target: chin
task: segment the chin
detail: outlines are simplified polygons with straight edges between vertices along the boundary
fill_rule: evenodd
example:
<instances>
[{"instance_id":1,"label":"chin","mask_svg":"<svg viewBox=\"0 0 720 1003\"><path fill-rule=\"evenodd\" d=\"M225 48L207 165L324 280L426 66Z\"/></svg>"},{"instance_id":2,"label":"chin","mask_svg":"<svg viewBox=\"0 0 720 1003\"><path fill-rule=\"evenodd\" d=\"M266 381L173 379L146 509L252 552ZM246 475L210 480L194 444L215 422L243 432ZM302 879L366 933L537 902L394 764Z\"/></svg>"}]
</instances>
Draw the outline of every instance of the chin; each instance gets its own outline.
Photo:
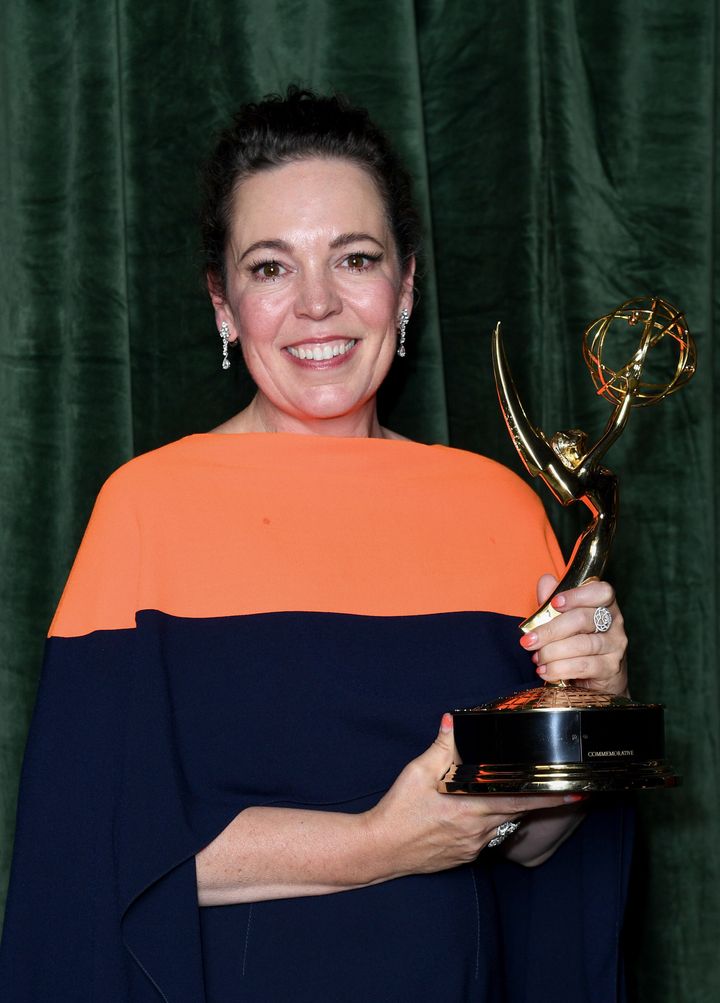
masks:
<instances>
[{"instance_id":1,"label":"chin","mask_svg":"<svg viewBox=\"0 0 720 1003\"><path fill-rule=\"evenodd\" d=\"M347 395L334 393L335 394L322 395L310 400L305 399L297 404L296 416L302 420L312 420L342 418L362 409L370 398L358 399Z\"/></svg>"}]
</instances>

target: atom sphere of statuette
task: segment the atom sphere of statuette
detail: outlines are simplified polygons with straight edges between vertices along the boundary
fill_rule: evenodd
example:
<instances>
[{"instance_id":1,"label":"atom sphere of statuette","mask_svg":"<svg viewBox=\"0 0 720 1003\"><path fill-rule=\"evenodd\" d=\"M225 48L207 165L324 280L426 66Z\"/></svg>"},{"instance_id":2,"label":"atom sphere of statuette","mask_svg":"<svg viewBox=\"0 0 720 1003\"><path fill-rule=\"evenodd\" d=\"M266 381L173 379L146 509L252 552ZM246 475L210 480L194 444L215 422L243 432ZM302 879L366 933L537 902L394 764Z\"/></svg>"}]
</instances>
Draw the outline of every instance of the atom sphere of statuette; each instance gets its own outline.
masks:
<instances>
[{"instance_id":1,"label":"atom sphere of statuette","mask_svg":"<svg viewBox=\"0 0 720 1003\"><path fill-rule=\"evenodd\" d=\"M645 296L628 300L611 312L588 325L583 336L583 355L598 394L615 404L619 404L630 394L633 406L645 406L656 403L685 385L696 371L696 348L683 313L666 300L655 296ZM626 363L615 369L606 364L603 357L607 339L618 333L618 325L626 325L623 334L627 336L627 327L637 330L638 346ZM675 353L674 372L666 382L653 382L643 372L649 353L662 343L672 345Z\"/></svg>"}]
</instances>

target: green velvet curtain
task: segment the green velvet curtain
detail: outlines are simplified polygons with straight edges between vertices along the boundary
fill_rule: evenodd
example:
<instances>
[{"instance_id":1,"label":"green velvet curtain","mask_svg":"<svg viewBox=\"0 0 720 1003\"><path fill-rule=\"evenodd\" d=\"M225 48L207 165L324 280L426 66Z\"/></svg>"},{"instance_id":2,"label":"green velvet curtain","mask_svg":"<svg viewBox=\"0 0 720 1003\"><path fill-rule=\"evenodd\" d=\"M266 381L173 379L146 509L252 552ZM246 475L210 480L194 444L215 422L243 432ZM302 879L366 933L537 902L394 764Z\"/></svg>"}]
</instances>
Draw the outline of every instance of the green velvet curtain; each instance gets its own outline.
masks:
<instances>
[{"instance_id":1,"label":"green velvet curtain","mask_svg":"<svg viewBox=\"0 0 720 1003\"><path fill-rule=\"evenodd\" d=\"M110 471L132 455L217 423L249 397L247 378L220 370L219 342L201 283L196 248L196 168L213 132L240 102L295 82L349 93L390 131L413 169L427 228L418 307L410 327L408 360L393 375L382 402L386 421L409 436L480 450L518 467L497 410L490 370L489 331L500 318L516 377L532 417L548 432L574 424L597 434L609 408L595 396L579 355L584 324L635 294L657 292L684 308L699 346L699 374L685 391L651 410L637 411L608 461L621 477L623 510L611 571L629 624L634 694L667 704L669 749L685 780L680 790L643 794L628 936L629 979L636 1000L703 1003L720 999L720 841L718 829L717 514L715 495L719 440L713 388L720 375L713 341L716 305L718 9L715 0L294 0L154 0L14 0L1 6L2 196L0 435L1 494L0 838L4 871L10 856L17 777L46 628L97 490ZM566 544L578 530L571 512L551 511ZM558 956L559 994L562 986L562 945L547 944Z\"/></svg>"}]
</instances>

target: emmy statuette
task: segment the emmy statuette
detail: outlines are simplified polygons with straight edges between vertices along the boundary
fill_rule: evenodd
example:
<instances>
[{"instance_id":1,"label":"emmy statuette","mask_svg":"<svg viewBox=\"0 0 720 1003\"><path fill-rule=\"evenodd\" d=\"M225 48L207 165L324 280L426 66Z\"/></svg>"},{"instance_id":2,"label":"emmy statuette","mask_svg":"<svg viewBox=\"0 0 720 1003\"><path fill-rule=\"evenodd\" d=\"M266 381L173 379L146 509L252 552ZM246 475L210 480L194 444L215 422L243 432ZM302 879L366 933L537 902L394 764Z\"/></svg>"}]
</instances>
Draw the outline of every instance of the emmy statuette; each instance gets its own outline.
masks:
<instances>
[{"instance_id":1,"label":"emmy statuette","mask_svg":"<svg viewBox=\"0 0 720 1003\"><path fill-rule=\"evenodd\" d=\"M658 296L631 300L590 324L584 332L583 355L598 394L615 406L603 433L593 446L584 432L573 428L547 437L528 418L512 379L497 324L492 341L493 366L500 405L511 438L530 475L540 477L561 505L582 502L591 512L591 521L579 537L558 587L543 605L519 626L526 633L559 614L550 603L556 594L602 576L614 536L618 510L617 476L599 462L627 425L631 409L657 403L686 384L696 370L696 350L682 313ZM563 791L615 791L675 786L680 780L665 761L663 706L648 704L562 682L528 689L481 706L453 711L456 746L462 762L450 768L438 787L444 793L474 794ZM618 323L638 330L639 345L625 365L614 371L602 360L606 339ZM670 341L677 355L673 377L663 385L642 378L649 351Z\"/></svg>"}]
</instances>

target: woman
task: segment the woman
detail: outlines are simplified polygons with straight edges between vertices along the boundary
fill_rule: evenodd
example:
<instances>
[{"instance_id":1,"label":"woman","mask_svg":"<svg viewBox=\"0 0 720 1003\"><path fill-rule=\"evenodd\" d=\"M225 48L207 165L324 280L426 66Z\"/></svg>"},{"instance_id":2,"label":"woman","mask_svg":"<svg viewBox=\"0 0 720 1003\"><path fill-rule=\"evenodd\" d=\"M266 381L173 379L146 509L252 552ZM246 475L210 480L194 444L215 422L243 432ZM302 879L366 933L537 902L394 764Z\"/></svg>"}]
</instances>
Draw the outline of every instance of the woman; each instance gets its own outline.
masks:
<instances>
[{"instance_id":1,"label":"woman","mask_svg":"<svg viewBox=\"0 0 720 1003\"><path fill-rule=\"evenodd\" d=\"M595 805L584 823L579 796L447 797L435 789L453 759L452 718L442 710L478 703L534 679L576 678L602 690L625 691L624 631L611 586L593 582L556 598L562 615L518 642L517 621L551 590L563 563L537 499L514 475L488 460L455 450L412 443L378 424L375 397L397 351L402 354L412 305L417 229L407 175L365 113L333 100L295 91L241 110L208 165L204 223L208 284L226 363L229 345L238 343L258 390L250 406L210 434L193 436L134 460L112 476L102 491L50 632L46 669L26 761L0 984L8 1000L421 1000L610 999L625 862L620 849L622 821L615 809ZM549 940L580 952L558 972L547 961ZM594 634L593 613L601 605L613 613L611 630ZM503 842L509 820L521 825Z\"/></svg>"}]
</instances>

